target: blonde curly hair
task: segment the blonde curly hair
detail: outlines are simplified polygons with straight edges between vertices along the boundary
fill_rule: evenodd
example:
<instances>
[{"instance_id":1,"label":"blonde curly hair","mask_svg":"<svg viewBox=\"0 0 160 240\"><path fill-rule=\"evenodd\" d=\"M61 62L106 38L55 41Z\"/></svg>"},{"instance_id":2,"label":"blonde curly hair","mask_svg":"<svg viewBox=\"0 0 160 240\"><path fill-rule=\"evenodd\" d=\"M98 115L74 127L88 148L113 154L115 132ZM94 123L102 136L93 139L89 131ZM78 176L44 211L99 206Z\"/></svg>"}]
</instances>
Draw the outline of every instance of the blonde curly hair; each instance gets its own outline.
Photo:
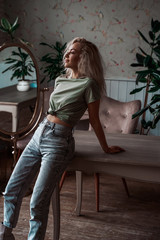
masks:
<instances>
[{"instance_id":1,"label":"blonde curly hair","mask_svg":"<svg viewBox=\"0 0 160 240\"><path fill-rule=\"evenodd\" d=\"M83 77L88 77L93 79L96 80L100 88L102 94L104 94L106 91L106 86L104 76L104 72L103 68L102 59L98 49L96 45L89 41L88 42L85 38L79 37L77 37L75 38L67 44L67 46L65 50L63 60L65 59L65 56L67 52L71 45L77 42L81 44L82 44L80 59L78 63L78 71L80 76ZM66 68L66 77L70 77L72 74L72 69L68 68Z\"/></svg>"}]
</instances>

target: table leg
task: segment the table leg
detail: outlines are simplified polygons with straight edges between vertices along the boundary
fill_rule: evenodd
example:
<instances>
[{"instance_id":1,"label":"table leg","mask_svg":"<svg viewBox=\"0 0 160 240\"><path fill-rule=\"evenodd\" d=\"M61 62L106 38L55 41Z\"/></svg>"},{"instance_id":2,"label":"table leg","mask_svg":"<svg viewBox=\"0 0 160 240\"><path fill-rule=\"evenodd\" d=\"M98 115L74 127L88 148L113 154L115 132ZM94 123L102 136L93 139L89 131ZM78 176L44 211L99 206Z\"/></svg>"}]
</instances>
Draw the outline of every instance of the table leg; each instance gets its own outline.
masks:
<instances>
[{"instance_id":1,"label":"table leg","mask_svg":"<svg viewBox=\"0 0 160 240\"><path fill-rule=\"evenodd\" d=\"M59 185L59 181L56 185L54 192L52 196L52 202L53 218L54 224L53 235L53 239L55 240L59 240L60 232L60 200Z\"/></svg>"},{"instance_id":2,"label":"table leg","mask_svg":"<svg viewBox=\"0 0 160 240\"><path fill-rule=\"evenodd\" d=\"M12 116L12 131L15 132L17 131L18 125L18 120L17 115L18 117L18 111L17 107L14 107L13 105Z\"/></svg>"},{"instance_id":3,"label":"table leg","mask_svg":"<svg viewBox=\"0 0 160 240\"><path fill-rule=\"evenodd\" d=\"M77 216L80 216L81 211L82 197L82 183L83 185L82 180L83 182L82 173L81 171L76 171L76 182L77 196L76 209L75 209Z\"/></svg>"}]
</instances>

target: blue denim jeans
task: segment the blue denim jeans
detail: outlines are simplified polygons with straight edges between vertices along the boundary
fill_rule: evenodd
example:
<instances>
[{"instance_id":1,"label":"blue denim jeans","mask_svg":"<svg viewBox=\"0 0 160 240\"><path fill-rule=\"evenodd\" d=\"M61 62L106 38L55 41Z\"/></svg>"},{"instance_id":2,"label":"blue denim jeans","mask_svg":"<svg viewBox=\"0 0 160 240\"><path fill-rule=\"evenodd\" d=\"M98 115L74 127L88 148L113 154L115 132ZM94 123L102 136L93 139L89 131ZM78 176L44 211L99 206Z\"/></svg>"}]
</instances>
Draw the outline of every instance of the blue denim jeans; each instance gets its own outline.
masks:
<instances>
[{"instance_id":1,"label":"blue denim jeans","mask_svg":"<svg viewBox=\"0 0 160 240\"><path fill-rule=\"evenodd\" d=\"M48 216L50 201L53 192L56 184L60 179L62 174L73 157L74 153L74 139L72 135L72 129L61 125L50 122L45 118L39 126L35 132L30 142L26 147L18 161L6 187L4 195L4 219L3 224L8 227L14 228L17 224L20 208L23 198L31 183L34 179L38 172L37 180L36 179L31 199L30 206L30 213L31 217L30 222L30 229L28 237L28 240L40 240L44 239L47 225Z\"/></svg>"}]
</instances>

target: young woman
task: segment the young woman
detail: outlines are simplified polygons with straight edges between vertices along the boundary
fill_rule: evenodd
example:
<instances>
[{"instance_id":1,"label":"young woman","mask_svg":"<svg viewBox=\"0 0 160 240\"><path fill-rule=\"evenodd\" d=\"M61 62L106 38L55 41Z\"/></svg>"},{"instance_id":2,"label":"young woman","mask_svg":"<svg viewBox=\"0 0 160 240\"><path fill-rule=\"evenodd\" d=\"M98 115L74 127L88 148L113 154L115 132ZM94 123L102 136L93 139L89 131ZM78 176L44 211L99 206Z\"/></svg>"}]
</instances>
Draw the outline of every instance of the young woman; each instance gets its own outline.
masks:
<instances>
[{"instance_id":1,"label":"young woman","mask_svg":"<svg viewBox=\"0 0 160 240\"><path fill-rule=\"evenodd\" d=\"M124 150L117 146L108 146L99 118L99 107L101 95L105 93L105 83L103 75L103 69L99 52L96 46L83 38L74 38L67 46L64 56L64 65L66 69L66 75L57 78L55 84L54 92L51 94L49 107L47 116L38 127L33 137L23 152L14 170L6 187L4 195L4 220L0 227L0 240L13 240L15 239L12 233L12 228L15 228L17 223L22 200L27 190L39 170L32 195L30 205L30 229L28 237L29 240L43 240L45 236L49 209L50 200L55 187L56 182L60 180L62 174L74 155L74 139L71 132L73 128L88 108L90 122L97 136L103 151L107 153L116 153Z\"/></svg>"}]
</instances>

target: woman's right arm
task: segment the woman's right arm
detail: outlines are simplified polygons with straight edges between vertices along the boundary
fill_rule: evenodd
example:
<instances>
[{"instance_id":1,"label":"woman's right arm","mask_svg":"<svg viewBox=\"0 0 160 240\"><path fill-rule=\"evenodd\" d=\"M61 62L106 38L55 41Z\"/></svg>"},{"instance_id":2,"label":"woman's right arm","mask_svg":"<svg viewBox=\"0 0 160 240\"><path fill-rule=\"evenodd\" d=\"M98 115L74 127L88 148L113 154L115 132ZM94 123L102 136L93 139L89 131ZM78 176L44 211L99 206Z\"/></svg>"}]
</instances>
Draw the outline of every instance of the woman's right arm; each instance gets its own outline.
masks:
<instances>
[{"instance_id":1,"label":"woman's right arm","mask_svg":"<svg viewBox=\"0 0 160 240\"><path fill-rule=\"evenodd\" d=\"M116 153L120 152L125 151L124 149L118 146L108 146L104 132L99 118L99 108L100 102L99 100L88 104L89 119L92 126L99 141L102 148L104 152L109 153Z\"/></svg>"}]
</instances>

